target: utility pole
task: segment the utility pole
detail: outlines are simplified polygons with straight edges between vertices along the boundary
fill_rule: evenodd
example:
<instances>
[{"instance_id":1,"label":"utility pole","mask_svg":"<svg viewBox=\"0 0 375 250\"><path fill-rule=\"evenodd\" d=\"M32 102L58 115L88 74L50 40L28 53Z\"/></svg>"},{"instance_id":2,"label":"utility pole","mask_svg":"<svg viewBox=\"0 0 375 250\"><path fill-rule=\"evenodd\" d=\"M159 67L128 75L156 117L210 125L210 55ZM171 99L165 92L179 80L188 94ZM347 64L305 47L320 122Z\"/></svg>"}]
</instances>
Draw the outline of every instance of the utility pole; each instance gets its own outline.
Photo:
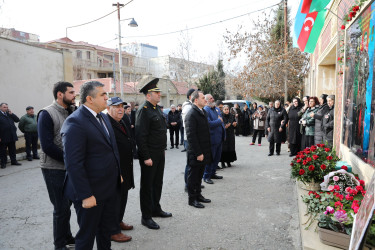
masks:
<instances>
[{"instance_id":1,"label":"utility pole","mask_svg":"<svg viewBox=\"0 0 375 250\"><path fill-rule=\"evenodd\" d=\"M284 46L285 60L285 64L286 64L288 49L288 43L287 24L288 26L287 19L287 0L284 0ZM288 92L287 79L288 79L287 75L287 71L285 68L284 83L284 91L285 89L284 104L285 104L288 98Z\"/></svg>"},{"instance_id":2,"label":"utility pole","mask_svg":"<svg viewBox=\"0 0 375 250\"><path fill-rule=\"evenodd\" d=\"M123 7L124 5L125 4L120 4L118 1L116 4L112 4L112 6L116 6L117 7L118 17L118 31L119 49L119 81L120 85L121 99L124 100L123 95L123 85L122 80L123 76L122 75L122 51L121 46L122 48L121 37L121 32L120 15L120 7Z\"/></svg>"}]
</instances>

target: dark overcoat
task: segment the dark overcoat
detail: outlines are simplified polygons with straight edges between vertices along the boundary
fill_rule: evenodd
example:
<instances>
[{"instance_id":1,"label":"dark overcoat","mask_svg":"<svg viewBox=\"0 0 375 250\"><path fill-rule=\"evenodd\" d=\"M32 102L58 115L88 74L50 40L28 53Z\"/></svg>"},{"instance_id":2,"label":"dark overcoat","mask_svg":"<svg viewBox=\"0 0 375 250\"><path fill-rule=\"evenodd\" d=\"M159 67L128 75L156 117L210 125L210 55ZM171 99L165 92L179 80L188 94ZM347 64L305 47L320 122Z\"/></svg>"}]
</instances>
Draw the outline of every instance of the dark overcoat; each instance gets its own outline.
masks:
<instances>
[{"instance_id":1,"label":"dark overcoat","mask_svg":"<svg viewBox=\"0 0 375 250\"><path fill-rule=\"evenodd\" d=\"M188 154L188 165L192 167L199 165L206 165L211 163L212 161L211 145L210 132L206 111L204 109L200 110L196 105L192 105L192 107L185 117L185 128L187 137L188 145L187 156ZM205 156L203 162L197 161L197 157L202 154Z\"/></svg>"},{"instance_id":2,"label":"dark overcoat","mask_svg":"<svg viewBox=\"0 0 375 250\"><path fill-rule=\"evenodd\" d=\"M302 107L299 106L295 107L294 105L290 107L288 115L289 121L289 138L288 142L292 144L301 144L302 136L300 129L300 126L299 121L301 117L300 118L299 111L300 111Z\"/></svg>"},{"instance_id":3,"label":"dark overcoat","mask_svg":"<svg viewBox=\"0 0 375 250\"><path fill-rule=\"evenodd\" d=\"M268 112L266 122L266 129L270 128L271 130L272 131L268 132L268 138L267 136L268 141L272 141L272 138L275 143L281 143L286 141L286 125L288 121L288 117L287 113L284 108L280 107L278 108L272 107ZM279 128L281 128L284 130L281 132L279 132Z\"/></svg>"},{"instance_id":4,"label":"dark overcoat","mask_svg":"<svg viewBox=\"0 0 375 250\"><path fill-rule=\"evenodd\" d=\"M135 187L134 183L133 162L133 145L134 141L131 135L131 131L128 126L124 125L123 120L120 121L125 129L125 133L121 128L120 123L115 120L107 114L113 128L120 157L120 164L121 172L124 182L124 184L127 190Z\"/></svg>"},{"instance_id":5,"label":"dark overcoat","mask_svg":"<svg viewBox=\"0 0 375 250\"><path fill-rule=\"evenodd\" d=\"M332 147L333 143L333 139L334 123L334 107L333 107L329 109L329 112L324 115L322 120L323 134L323 143L324 143L328 142Z\"/></svg>"},{"instance_id":6,"label":"dark overcoat","mask_svg":"<svg viewBox=\"0 0 375 250\"><path fill-rule=\"evenodd\" d=\"M234 115L229 113L230 114L223 114L223 119L224 125L227 125L228 123L232 124L227 128L226 129L226 138L222 146L222 151L225 152L235 151L235 135L234 126L232 125L235 121L235 117Z\"/></svg>"},{"instance_id":7,"label":"dark overcoat","mask_svg":"<svg viewBox=\"0 0 375 250\"><path fill-rule=\"evenodd\" d=\"M15 114L11 113L13 114L5 113L8 115L4 115L1 111L0 113L0 138L2 143L7 143L17 141L18 139L16 131L17 131L17 127L15 126L15 122L19 122L19 119Z\"/></svg>"}]
</instances>

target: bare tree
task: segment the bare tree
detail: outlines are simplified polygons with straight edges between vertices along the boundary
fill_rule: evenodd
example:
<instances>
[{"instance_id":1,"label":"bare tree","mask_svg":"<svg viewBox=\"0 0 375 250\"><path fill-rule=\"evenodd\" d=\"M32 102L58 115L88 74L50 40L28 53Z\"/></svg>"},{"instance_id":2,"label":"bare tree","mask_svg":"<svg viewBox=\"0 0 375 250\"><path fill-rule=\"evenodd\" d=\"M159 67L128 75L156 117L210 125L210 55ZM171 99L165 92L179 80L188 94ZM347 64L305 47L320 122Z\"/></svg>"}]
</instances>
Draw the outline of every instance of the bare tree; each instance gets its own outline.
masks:
<instances>
[{"instance_id":1,"label":"bare tree","mask_svg":"<svg viewBox=\"0 0 375 250\"><path fill-rule=\"evenodd\" d=\"M292 43L291 38L288 44L288 54L284 53L284 40L279 38L280 35L275 35L275 29L277 22L277 18L273 18L265 13L253 22L253 29L251 32L243 31L241 26L236 32L228 31L224 37L230 51L230 55L232 59L244 55L247 61L232 83L232 88L236 89L238 93L245 97L280 98L284 96L284 72L288 72L288 96L292 96L298 93L302 88L303 79L307 75L309 56L292 47Z\"/></svg>"}]
</instances>

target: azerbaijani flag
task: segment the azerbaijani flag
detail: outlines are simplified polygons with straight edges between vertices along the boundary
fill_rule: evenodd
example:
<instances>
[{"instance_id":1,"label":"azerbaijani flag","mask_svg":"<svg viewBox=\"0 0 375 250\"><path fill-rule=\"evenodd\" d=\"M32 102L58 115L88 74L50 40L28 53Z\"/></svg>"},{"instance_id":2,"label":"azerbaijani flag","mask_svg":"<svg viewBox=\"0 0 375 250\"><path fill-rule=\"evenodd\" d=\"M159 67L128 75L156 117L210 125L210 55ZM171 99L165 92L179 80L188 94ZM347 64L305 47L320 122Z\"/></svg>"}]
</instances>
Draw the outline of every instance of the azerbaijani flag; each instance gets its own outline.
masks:
<instances>
[{"instance_id":1,"label":"azerbaijani flag","mask_svg":"<svg viewBox=\"0 0 375 250\"><path fill-rule=\"evenodd\" d=\"M325 9L325 7L329 4L331 0L302 0L302 2L301 13L305 13L306 14L317 11L318 12L319 12Z\"/></svg>"},{"instance_id":2,"label":"azerbaijani flag","mask_svg":"<svg viewBox=\"0 0 375 250\"><path fill-rule=\"evenodd\" d=\"M304 52L313 53L314 51L319 37L325 21L326 11L327 10L323 10L319 12L312 12L307 14L301 13L303 2L304 0L301 0L301 2L295 18L294 30L293 35L293 46L298 48Z\"/></svg>"}]
</instances>

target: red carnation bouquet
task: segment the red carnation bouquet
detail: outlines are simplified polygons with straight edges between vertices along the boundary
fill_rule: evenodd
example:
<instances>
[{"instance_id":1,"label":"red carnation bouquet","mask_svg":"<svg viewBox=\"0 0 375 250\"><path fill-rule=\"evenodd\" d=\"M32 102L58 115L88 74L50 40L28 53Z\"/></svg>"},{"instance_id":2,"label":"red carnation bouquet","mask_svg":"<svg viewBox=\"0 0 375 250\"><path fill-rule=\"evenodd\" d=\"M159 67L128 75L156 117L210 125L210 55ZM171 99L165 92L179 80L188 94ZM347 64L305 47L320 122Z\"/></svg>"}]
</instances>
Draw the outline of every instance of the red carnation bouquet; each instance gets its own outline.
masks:
<instances>
[{"instance_id":1,"label":"red carnation bouquet","mask_svg":"<svg viewBox=\"0 0 375 250\"><path fill-rule=\"evenodd\" d=\"M335 150L322 144L318 144L305 149L302 151L298 152L297 156L292 160L291 164L291 178L299 180L306 184L312 182L320 183L324 180L324 176L330 172L335 170L336 163L339 159L336 155Z\"/></svg>"}]
</instances>

